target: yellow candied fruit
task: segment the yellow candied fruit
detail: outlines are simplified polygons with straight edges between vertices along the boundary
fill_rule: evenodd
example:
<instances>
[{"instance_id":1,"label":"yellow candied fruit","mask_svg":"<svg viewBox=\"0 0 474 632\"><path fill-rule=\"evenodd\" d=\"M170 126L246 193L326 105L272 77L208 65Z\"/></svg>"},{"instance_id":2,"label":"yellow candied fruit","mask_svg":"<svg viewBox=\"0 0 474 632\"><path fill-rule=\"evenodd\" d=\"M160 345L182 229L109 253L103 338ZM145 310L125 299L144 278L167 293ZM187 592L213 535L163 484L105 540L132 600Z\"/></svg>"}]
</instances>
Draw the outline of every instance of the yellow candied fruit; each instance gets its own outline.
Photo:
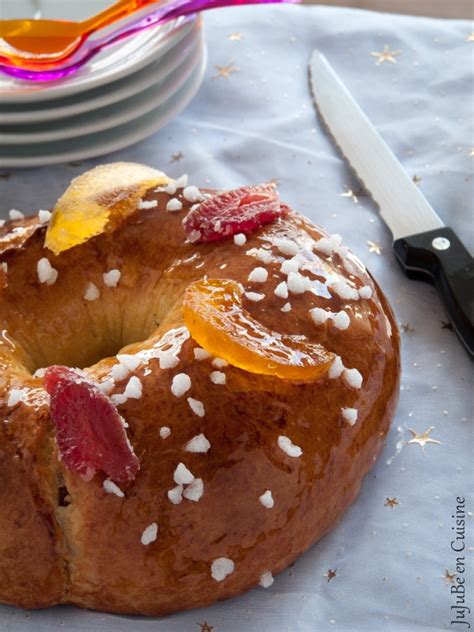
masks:
<instances>
[{"instance_id":1,"label":"yellow candied fruit","mask_svg":"<svg viewBox=\"0 0 474 632\"><path fill-rule=\"evenodd\" d=\"M46 233L45 246L57 255L62 252L82 243L93 237L102 233L135 210L140 199L149 188L166 184L170 179L160 171L134 163L119 162L99 166L74 179L56 204Z\"/></svg>"},{"instance_id":2,"label":"yellow candied fruit","mask_svg":"<svg viewBox=\"0 0 474 632\"><path fill-rule=\"evenodd\" d=\"M311 343L305 336L283 335L272 331L258 322L242 307L241 300L242 289L237 282L231 280L213 279L194 282L186 290L184 300L184 320L193 338L207 351L226 360L232 365L253 373L270 375L289 380L307 382L317 379L328 370L335 356L319 344Z\"/></svg>"}]
</instances>

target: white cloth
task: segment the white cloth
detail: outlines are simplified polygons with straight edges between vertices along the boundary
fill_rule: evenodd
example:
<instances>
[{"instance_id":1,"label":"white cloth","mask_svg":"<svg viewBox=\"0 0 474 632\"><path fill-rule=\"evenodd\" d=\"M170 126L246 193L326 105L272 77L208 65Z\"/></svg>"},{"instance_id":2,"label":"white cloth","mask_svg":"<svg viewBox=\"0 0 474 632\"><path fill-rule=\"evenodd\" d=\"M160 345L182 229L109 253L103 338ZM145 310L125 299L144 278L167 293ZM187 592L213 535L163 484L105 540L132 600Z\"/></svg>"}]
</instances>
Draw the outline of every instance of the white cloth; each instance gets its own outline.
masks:
<instances>
[{"instance_id":1,"label":"white cloth","mask_svg":"<svg viewBox=\"0 0 474 632\"><path fill-rule=\"evenodd\" d=\"M278 178L283 199L343 239L365 261L388 295L400 323L408 323L415 331L403 334L403 372L400 405L384 453L365 481L361 494L331 533L280 575L269 589L257 588L243 596L207 608L156 619L121 617L63 607L27 614L14 608L0 607L0 629L10 631L67 632L198 632L197 623L206 621L218 632L412 631L468 628L462 624L450 626L455 600L442 576L446 569L456 573L456 554L450 548L456 497L468 497L472 484L472 422L469 397L472 376L470 363L455 335L440 324L447 319L432 287L404 278L391 252L391 236L368 197L360 197L357 204L342 195L345 186L359 188L315 116L307 83L307 64L313 47L323 51L410 174L421 176L420 188L446 223L455 229L468 247L473 248L472 214L473 180L472 72L474 43L466 40L473 27L469 22L395 16L347 9L290 6L237 8L214 11L205 15L210 58L204 85L190 106L173 122L147 140L114 155L80 164L12 171L10 178L0 178L0 206L28 211L51 207L73 176L102 161L129 160L148 163L176 176L188 173L193 184L228 188ZM431 436L443 444L428 444L423 455L418 445L406 445L388 466L398 441L411 439L410 427L421 433L433 425ZM396 63L377 64L370 51L382 51L385 44L400 52ZM214 79L216 64L223 66L233 60L241 72ZM465 583L471 606L474 589L471 558ZM367 241L381 244L382 254L369 253ZM185 155L181 161L170 163L170 156L180 151ZM388 496L400 500L394 508L384 505ZM328 583L324 573L337 568L337 576ZM242 33L241 40L227 38L232 33ZM474 625L474 614L466 617Z\"/></svg>"}]
</instances>

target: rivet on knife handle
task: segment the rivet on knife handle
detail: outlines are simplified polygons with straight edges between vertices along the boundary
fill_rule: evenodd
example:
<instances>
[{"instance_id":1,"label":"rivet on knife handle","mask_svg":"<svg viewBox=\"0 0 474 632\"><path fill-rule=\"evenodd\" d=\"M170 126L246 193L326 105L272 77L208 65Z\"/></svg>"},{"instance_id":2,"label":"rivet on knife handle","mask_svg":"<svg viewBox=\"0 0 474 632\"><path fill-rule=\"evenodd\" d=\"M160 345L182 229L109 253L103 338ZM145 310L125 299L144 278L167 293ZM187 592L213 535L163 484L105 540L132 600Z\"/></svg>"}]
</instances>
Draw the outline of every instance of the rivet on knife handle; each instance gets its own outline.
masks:
<instances>
[{"instance_id":1,"label":"rivet on knife handle","mask_svg":"<svg viewBox=\"0 0 474 632\"><path fill-rule=\"evenodd\" d=\"M403 270L410 277L433 282L442 299L450 319L457 333L470 355L474 359L474 260L451 228L443 227L434 230L398 239L394 243L394 251Z\"/></svg>"}]
</instances>

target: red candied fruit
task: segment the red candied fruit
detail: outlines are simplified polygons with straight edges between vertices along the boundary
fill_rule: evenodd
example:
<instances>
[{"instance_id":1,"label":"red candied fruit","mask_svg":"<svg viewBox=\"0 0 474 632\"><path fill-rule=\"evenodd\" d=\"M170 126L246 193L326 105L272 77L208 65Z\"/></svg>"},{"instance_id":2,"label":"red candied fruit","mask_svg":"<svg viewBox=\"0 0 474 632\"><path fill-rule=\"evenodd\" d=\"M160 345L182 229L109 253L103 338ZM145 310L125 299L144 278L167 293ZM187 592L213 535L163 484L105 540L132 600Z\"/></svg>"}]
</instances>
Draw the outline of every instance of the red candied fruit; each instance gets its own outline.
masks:
<instances>
[{"instance_id":1,"label":"red candied fruit","mask_svg":"<svg viewBox=\"0 0 474 632\"><path fill-rule=\"evenodd\" d=\"M45 387L51 398L50 410L51 418L56 430L56 438L61 458L68 469L80 475L86 480L90 480L97 470L103 470L113 481L122 482L133 480L139 469L139 462L127 437L123 421L111 400L106 396L80 372L67 367L55 365L47 368L44 379Z\"/></svg>"},{"instance_id":2,"label":"red candied fruit","mask_svg":"<svg viewBox=\"0 0 474 632\"><path fill-rule=\"evenodd\" d=\"M286 215L288 211L287 207L281 204L274 185L268 184L244 187L216 195L206 199L194 210L190 211L183 221L183 225L190 241L204 243L219 240L230 237L238 233L251 234L264 225L273 222L279 217Z\"/></svg>"}]
</instances>

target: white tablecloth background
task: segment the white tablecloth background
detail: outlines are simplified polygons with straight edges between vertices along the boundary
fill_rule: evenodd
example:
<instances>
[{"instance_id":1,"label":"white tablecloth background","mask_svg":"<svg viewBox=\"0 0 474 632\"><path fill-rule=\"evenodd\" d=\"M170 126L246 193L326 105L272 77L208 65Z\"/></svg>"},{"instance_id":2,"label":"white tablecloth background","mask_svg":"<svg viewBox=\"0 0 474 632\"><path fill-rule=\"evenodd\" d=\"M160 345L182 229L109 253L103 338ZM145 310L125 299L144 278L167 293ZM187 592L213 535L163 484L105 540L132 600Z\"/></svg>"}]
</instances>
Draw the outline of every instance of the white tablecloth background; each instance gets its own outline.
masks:
<instances>
[{"instance_id":1,"label":"white tablecloth background","mask_svg":"<svg viewBox=\"0 0 474 632\"><path fill-rule=\"evenodd\" d=\"M3 217L11 207L29 212L52 206L72 177L101 161L128 160L149 163L175 176L188 173L193 183L225 188L278 178L283 199L343 238L368 265L390 299L399 321L415 331L403 332L403 374L399 408L382 457L367 478L360 496L332 532L277 578L271 589L256 589L243 596L208 608L156 619L115 616L63 607L31 613L0 606L0 631L70 632L198 632L205 621L217 632L396 631L462 629L468 626L450 625L454 597L443 577L445 570L455 571L455 554L450 548L456 496L468 496L473 486L472 469L472 367L454 334L441 326L446 318L433 288L404 278L391 253L391 237L368 197L359 197L358 203L340 195L346 186L359 188L315 117L307 82L307 63L313 47L323 51L411 175L422 177L419 186L447 224L454 228L472 251L473 243L473 158L469 156L474 145L472 76L474 43L466 40L473 26L465 21L444 21L321 7L257 7L220 10L205 15L210 61L204 84L192 104L171 124L145 141L104 159L37 169L2 172L0 201ZM408 428L421 432L434 425L431 436L443 444L427 444L424 455L418 445L406 444L390 464L398 442L412 438ZM369 52L382 50L385 44L400 52L396 64L377 65ZM468 531L466 589L473 607L472 530ZM215 79L215 64L223 66L232 61L240 72ZM368 240L381 245L381 256L369 251ZM384 505L387 497L396 497L400 503L393 508ZM337 568L337 575L329 584L323 573ZM172 154L183 152L182 160L170 163ZM242 33L242 38L229 39L230 33ZM473 509L472 496L466 510Z\"/></svg>"}]
</instances>

